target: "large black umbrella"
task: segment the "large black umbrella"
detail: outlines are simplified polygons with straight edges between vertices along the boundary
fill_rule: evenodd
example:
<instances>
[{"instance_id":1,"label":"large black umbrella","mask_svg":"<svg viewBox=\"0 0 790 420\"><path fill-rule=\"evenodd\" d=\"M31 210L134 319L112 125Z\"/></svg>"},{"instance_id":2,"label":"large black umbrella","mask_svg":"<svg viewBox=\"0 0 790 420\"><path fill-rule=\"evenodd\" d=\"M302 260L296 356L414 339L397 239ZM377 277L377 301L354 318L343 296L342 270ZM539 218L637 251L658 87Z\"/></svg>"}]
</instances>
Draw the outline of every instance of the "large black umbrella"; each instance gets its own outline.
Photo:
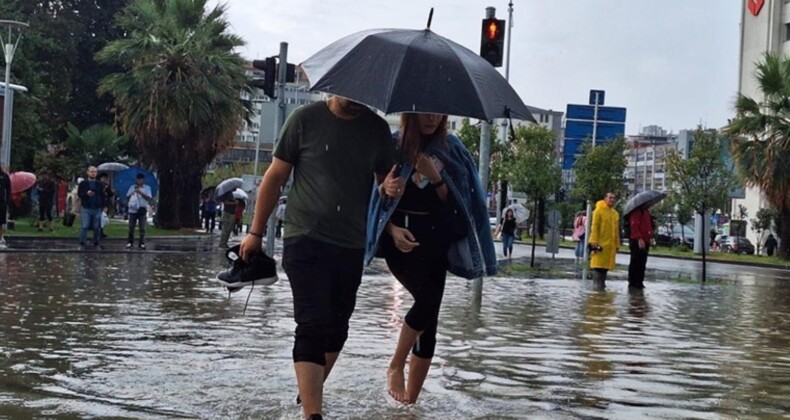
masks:
<instances>
[{"instance_id":1,"label":"large black umbrella","mask_svg":"<svg viewBox=\"0 0 790 420\"><path fill-rule=\"evenodd\" d=\"M623 208L623 216L627 215L636 209L644 205L651 207L664 199L668 195L664 192L655 190L645 190L632 197L628 200Z\"/></svg>"},{"instance_id":2,"label":"large black umbrella","mask_svg":"<svg viewBox=\"0 0 790 420\"><path fill-rule=\"evenodd\" d=\"M338 95L372 107L387 113L406 112L433 113L472 117L484 120L509 117L515 119L535 121L525 104L501 74L488 62L472 51L427 29L423 30L373 29L352 34L333 43L321 50L301 64L314 90Z\"/></svg>"}]
</instances>

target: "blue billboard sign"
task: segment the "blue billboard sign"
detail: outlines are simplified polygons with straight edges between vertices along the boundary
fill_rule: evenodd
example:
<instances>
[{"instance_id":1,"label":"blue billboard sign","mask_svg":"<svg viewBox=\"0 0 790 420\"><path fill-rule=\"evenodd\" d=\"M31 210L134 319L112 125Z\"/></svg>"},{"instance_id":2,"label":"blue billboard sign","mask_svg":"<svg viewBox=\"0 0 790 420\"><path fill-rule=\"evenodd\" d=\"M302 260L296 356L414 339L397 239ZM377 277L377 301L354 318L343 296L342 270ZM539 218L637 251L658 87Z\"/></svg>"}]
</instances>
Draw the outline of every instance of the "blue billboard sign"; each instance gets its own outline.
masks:
<instances>
[{"instance_id":1,"label":"blue billboard sign","mask_svg":"<svg viewBox=\"0 0 790 420\"><path fill-rule=\"evenodd\" d=\"M563 162L562 167L567 170L572 169L577 156L581 153L582 146L585 142L593 140L593 132L595 132L595 143L600 144L625 135L626 108L602 106L604 97L604 91L590 91L590 105L568 104L566 111L566 122L563 152ZM596 99L598 103L597 114L595 103Z\"/></svg>"}]
</instances>

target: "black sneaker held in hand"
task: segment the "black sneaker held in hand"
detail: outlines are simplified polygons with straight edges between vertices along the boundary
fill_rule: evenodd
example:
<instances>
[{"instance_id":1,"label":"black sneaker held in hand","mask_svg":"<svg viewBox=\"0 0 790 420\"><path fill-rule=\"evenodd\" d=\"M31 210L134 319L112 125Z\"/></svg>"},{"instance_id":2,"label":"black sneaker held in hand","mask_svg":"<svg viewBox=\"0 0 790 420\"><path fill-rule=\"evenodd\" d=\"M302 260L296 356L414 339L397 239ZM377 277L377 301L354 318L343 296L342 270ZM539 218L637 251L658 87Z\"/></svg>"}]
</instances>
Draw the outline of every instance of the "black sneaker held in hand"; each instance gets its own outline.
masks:
<instances>
[{"instance_id":1,"label":"black sneaker held in hand","mask_svg":"<svg viewBox=\"0 0 790 420\"><path fill-rule=\"evenodd\" d=\"M226 251L226 257L228 258L231 268L221 272L217 275L217 281L233 292L237 291L244 286L256 284L261 285L271 285L278 281L275 260L262 252L258 252L250 257L249 261L244 261L240 258L239 253L240 245L236 245Z\"/></svg>"}]
</instances>

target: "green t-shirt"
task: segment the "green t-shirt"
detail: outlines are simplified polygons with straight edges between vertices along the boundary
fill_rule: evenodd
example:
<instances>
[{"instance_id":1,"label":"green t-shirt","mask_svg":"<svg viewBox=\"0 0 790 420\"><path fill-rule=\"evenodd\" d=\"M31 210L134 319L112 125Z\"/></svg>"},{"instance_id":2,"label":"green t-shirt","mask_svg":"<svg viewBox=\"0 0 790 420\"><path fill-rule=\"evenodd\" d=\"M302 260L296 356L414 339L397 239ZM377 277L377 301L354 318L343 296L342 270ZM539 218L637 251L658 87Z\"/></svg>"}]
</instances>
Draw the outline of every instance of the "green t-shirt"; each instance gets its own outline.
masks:
<instances>
[{"instance_id":1,"label":"green t-shirt","mask_svg":"<svg viewBox=\"0 0 790 420\"><path fill-rule=\"evenodd\" d=\"M362 249L365 245L367 208L375 174L386 175L396 160L395 149L387 123L373 112L367 110L351 121L338 118L330 111L326 102L322 101L299 108L287 120L280 134L280 139L274 152L274 156L294 166L293 183L287 198L288 206L285 218L285 238L303 235L345 248Z\"/></svg>"}]
</instances>

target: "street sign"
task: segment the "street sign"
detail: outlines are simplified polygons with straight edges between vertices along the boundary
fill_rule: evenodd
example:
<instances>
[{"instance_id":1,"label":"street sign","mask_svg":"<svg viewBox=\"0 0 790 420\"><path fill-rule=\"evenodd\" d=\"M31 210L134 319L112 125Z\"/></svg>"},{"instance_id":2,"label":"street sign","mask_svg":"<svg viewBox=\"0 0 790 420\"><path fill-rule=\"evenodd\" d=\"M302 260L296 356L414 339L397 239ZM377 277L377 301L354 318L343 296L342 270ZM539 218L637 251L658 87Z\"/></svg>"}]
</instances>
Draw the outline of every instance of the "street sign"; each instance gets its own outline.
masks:
<instances>
[{"instance_id":1,"label":"street sign","mask_svg":"<svg viewBox=\"0 0 790 420\"><path fill-rule=\"evenodd\" d=\"M560 238L560 234L558 229L550 229L546 238L546 253L551 253L553 258L555 253L559 252Z\"/></svg>"},{"instance_id":2,"label":"street sign","mask_svg":"<svg viewBox=\"0 0 790 420\"><path fill-rule=\"evenodd\" d=\"M551 210L548 214L547 220L547 224L550 229L560 229L562 221L561 214L558 210Z\"/></svg>"}]
</instances>

